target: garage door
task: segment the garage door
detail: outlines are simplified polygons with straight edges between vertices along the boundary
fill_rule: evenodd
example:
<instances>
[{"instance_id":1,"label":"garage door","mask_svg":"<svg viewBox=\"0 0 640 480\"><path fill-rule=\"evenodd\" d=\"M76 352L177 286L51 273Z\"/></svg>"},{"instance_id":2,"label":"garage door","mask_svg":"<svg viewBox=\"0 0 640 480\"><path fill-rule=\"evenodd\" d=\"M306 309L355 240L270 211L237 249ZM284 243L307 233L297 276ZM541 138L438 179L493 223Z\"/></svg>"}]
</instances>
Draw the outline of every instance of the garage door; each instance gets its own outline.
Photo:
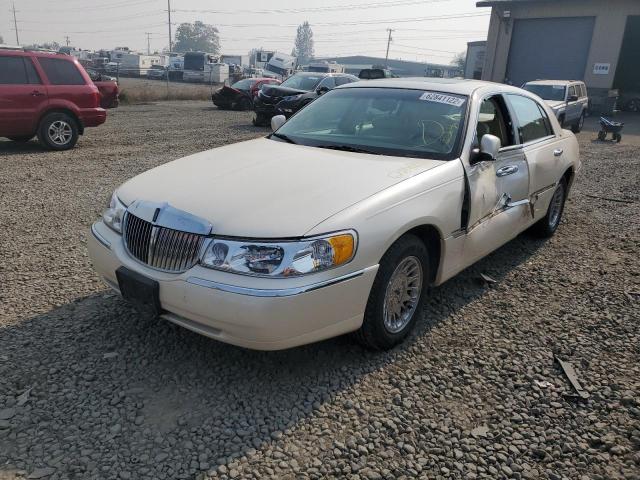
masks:
<instances>
[{"instance_id":1,"label":"garage door","mask_svg":"<svg viewBox=\"0 0 640 480\"><path fill-rule=\"evenodd\" d=\"M513 84L518 86L528 81L538 79L583 79L592 38L595 19L594 17L572 17L568 18L554 18L514 20L512 38L507 67L507 79Z\"/></svg>"}]
</instances>

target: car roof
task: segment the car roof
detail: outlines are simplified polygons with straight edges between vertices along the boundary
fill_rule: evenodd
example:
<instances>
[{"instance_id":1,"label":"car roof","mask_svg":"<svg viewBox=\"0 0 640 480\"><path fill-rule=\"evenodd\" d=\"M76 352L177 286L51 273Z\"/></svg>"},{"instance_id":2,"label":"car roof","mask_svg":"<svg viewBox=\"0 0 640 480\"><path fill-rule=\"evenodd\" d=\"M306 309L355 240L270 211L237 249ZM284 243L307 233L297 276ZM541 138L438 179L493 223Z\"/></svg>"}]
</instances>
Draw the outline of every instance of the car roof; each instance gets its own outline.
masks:
<instances>
[{"instance_id":1,"label":"car roof","mask_svg":"<svg viewBox=\"0 0 640 480\"><path fill-rule=\"evenodd\" d=\"M309 76L322 76L326 77L335 76L347 76L354 77L354 75L346 73L328 72L319 72L299 71L301 72L296 72L292 75Z\"/></svg>"},{"instance_id":2,"label":"car roof","mask_svg":"<svg viewBox=\"0 0 640 480\"><path fill-rule=\"evenodd\" d=\"M7 56L27 56L48 57L52 57L65 59L73 61L75 57L69 55L63 54L57 52L41 50L32 50L20 48L0 48L0 55Z\"/></svg>"},{"instance_id":3,"label":"car roof","mask_svg":"<svg viewBox=\"0 0 640 480\"><path fill-rule=\"evenodd\" d=\"M476 80L464 79L453 79L422 77L407 77L405 78L390 78L367 80L363 80L338 87L339 88L366 88L370 87L427 90L463 95L472 95L475 91L480 90L510 92L523 92L519 88L497 83Z\"/></svg>"},{"instance_id":4,"label":"car roof","mask_svg":"<svg viewBox=\"0 0 640 480\"><path fill-rule=\"evenodd\" d=\"M526 84L539 85L567 85L575 83L583 83L582 81L578 80L536 80L532 81L526 82Z\"/></svg>"}]
</instances>

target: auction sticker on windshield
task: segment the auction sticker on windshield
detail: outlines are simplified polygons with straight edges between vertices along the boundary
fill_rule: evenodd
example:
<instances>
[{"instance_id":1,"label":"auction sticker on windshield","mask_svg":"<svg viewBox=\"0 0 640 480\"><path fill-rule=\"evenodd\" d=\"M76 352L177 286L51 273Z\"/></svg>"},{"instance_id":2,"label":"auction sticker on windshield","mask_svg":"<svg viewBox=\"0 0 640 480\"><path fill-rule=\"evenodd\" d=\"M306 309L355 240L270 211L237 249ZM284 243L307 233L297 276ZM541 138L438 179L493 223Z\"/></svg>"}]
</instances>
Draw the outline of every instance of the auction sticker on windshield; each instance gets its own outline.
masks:
<instances>
[{"instance_id":1,"label":"auction sticker on windshield","mask_svg":"<svg viewBox=\"0 0 640 480\"><path fill-rule=\"evenodd\" d=\"M420 100L433 102L445 104L454 106L459 107L463 104L465 100L459 97L449 95L441 94L434 92L425 92L420 98Z\"/></svg>"}]
</instances>

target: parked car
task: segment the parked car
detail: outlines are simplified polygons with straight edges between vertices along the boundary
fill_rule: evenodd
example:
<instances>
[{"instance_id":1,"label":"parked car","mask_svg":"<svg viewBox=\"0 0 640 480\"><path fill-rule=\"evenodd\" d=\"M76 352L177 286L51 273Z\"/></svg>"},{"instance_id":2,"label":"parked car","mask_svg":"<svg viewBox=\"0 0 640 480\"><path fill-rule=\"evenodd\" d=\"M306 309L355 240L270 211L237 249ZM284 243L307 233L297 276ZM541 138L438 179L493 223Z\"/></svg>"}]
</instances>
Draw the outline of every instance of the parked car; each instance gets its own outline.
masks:
<instances>
[{"instance_id":1,"label":"parked car","mask_svg":"<svg viewBox=\"0 0 640 480\"><path fill-rule=\"evenodd\" d=\"M371 68L367 69L362 69L359 73L358 78L364 80L378 79L385 78L398 78L398 75L394 74L391 70L382 68Z\"/></svg>"},{"instance_id":2,"label":"parked car","mask_svg":"<svg viewBox=\"0 0 640 480\"><path fill-rule=\"evenodd\" d=\"M255 126L267 125L273 116L281 114L289 117L321 95L338 86L358 81L358 77L348 74L344 74L309 72L299 72L287 78L280 86L271 85L262 87L254 101L255 116L253 122Z\"/></svg>"},{"instance_id":3,"label":"parked car","mask_svg":"<svg viewBox=\"0 0 640 480\"><path fill-rule=\"evenodd\" d=\"M589 100L586 86L584 82L578 81L546 80L537 80L526 83L522 88L537 95L544 100L552 109L559 122L563 126L569 126L574 133L578 133L582 130L589 106Z\"/></svg>"},{"instance_id":4,"label":"parked car","mask_svg":"<svg viewBox=\"0 0 640 480\"><path fill-rule=\"evenodd\" d=\"M259 91L263 85L279 85L280 81L276 79L263 77L261 78L248 78L240 80L229 86L226 85L212 93L212 103L222 109L226 109L249 110L253 109L253 102Z\"/></svg>"},{"instance_id":5,"label":"parked car","mask_svg":"<svg viewBox=\"0 0 640 480\"><path fill-rule=\"evenodd\" d=\"M536 96L518 88L477 81L428 79L386 79L348 84L330 91L286 121L283 115L272 118L272 135L191 155L140 174L116 189L102 218L92 225L88 248L95 270L127 300L145 305L161 317L217 340L256 349L283 349L351 332L365 345L378 349L390 348L402 341L422 315L429 285L439 285L528 228L545 237L556 233L571 184L581 165L575 135L561 128L551 109Z\"/></svg>"},{"instance_id":6,"label":"parked car","mask_svg":"<svg viewBox=\"0 0 640 480\"><path fill-rule=\"evenodd\" d=\"M86 128L99 126L106 121L106 110L101 107L101 95L99 89L94 83L75 57L67 55L17 49L0 51L0 135L19 142L28 141L36 135L43 146L53 150L64 150L72 148Z\"/></svg>"},{"instance_id":7,"label":"parked car","mask_svg":"<svg viewBox=\"0 0 640 480\"><path fill-rule=\"evenodd\" d=\"M100 105L101 107L106 109L117 108L119 105L119 89L116 78L109 76L91 68L87 68L86 71L93 82L98 88L101 96Z\"/></svg>"},{"instance_id":8,"label":"parked car","mask_svg":"<svg viewBox=\"0 0 640 480\"><path fill-rule=\"evenodd\" d=\"M147 79L154 79L159 80L166 79L167 74L168 70L166 66L154 64L156 65L151 65L147 72Z\"/></svg>"},{"instance_id":9,"label":"parked car","mask_svg":"<svg viewBox=\"0 0 640 480\"><path fill-rule=\"evenodd\" d=\"M622 110L630 112L640 112L640 91L626 90L622 92L622 93L619 99L619 103Z\"/></svg>"}]
</instances>

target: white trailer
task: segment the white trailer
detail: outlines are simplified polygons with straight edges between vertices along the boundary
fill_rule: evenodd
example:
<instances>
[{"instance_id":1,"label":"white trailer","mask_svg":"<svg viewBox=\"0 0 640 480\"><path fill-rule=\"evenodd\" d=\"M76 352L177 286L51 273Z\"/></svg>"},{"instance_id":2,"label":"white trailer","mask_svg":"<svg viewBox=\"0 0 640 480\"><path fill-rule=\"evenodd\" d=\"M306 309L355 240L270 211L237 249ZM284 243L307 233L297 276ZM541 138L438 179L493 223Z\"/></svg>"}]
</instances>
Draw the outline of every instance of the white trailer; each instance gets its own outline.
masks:
<instances>
[{"instance_id":1,"label":"white trailer","mask_svg":"<svg viewBox=\"0 0 640 480\"><path fill-rule=\"evenodd\" d=\"M139 77L142 76L146 76L148 71L152 65L163 65L164 63L162 58L157 55L147 55L135 54L129 53L131 54L126 54L121 57L120 66L120 74L123 75Z\"/></svg>"}]
</instances>

